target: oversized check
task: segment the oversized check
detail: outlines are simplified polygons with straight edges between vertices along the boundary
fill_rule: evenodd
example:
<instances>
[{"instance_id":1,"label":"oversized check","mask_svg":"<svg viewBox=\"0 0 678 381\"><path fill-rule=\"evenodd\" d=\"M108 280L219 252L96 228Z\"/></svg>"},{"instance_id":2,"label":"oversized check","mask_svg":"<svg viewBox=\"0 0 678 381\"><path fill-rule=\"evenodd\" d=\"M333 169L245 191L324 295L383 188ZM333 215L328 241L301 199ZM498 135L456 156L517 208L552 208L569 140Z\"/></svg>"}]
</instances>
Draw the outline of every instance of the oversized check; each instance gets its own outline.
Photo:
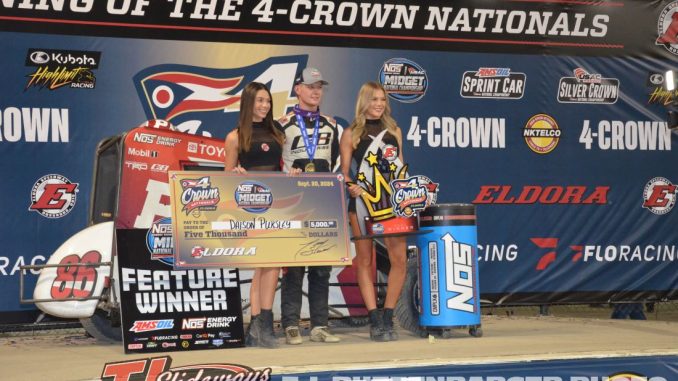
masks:
<instances>
[{"instance_id":1,"label":"oversized check","mask_svg":"<svg viewBox=\"0 0 678 381\"><path fill-rule=\"evenodd\" d=\"M169 176L174 245L175 268L299 266L328 265L349 265L350 261L343 176L336 174L304 174L294 177L279 173L249 173L245 175L223 172L170 171Z\"/></svg>"}]
</instances>

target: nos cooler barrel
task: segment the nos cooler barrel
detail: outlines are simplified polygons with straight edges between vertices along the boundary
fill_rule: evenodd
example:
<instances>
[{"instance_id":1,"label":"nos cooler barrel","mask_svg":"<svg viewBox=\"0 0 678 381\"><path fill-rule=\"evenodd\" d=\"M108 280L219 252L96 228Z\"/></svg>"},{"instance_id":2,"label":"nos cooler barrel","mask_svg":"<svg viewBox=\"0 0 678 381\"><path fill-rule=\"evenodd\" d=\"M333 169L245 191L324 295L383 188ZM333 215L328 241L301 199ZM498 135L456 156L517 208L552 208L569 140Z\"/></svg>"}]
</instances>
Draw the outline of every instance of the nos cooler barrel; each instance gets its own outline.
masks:
<instances>
[{"instance_id":1,"label":"nos cooler barrel","mask_svg":"<svg viewBox=\"0 0 678 381\"><path fill-rule=\"evenodd\" d=\"M431 232L417 237L417 244L419 251L420 326L425 327L447 327L472 326L480 324L480 313L478 279L477 244L477 235L475 206L470 204L441 204L431 206L419 214L419 226L421 230L431 230Z\"/></svg>"}]
</instances>

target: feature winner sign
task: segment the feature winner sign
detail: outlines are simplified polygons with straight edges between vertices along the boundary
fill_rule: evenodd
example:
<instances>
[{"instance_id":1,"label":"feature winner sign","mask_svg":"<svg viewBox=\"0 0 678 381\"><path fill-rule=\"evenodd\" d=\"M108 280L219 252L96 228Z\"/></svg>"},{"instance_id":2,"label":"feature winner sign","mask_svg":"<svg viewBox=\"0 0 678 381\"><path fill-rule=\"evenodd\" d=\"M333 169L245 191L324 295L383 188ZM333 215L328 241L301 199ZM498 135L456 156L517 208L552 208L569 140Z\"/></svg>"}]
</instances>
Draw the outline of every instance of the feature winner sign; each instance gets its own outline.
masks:
<instances>
[{"instance_id":1,"label":"feature winner sign","mask_svg":"<svg viewBox=\"0 0 678 381\"><path fill-rule=\"evenodd\" d=\"M230 173L200 172L172 172L170 176L172 220L174 224L175 268L260 267L331 265L346 265L350 263L343 176L334 174L305 174L295 177L277 173L251 173L244 175Z\"/></svg>"},{"instance_id":2,"label":"feature winner sign","mask_svg":"<svg viewBox=\"0 0 678 381\"><path fill-rule=\"evenodd\" d=\"M116 233L118 253L123 344L126 353L141 353L203 349L211 349L243 346L243 328L238 269L172 269L172 258L155 255L147 245L147 236L158 232L157 225L165 225L164 220L159 220L149 229L118 229Z\"/></svg>"}]
</instances>

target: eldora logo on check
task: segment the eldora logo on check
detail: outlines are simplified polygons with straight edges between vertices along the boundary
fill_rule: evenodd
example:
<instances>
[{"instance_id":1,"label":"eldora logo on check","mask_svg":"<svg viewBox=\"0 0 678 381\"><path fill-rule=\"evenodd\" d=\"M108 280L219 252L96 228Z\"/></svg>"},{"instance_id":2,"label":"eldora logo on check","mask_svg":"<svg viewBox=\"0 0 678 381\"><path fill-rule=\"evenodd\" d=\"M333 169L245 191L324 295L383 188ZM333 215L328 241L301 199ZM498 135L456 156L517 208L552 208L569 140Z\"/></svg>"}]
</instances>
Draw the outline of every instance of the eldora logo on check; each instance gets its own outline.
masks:
<instances>
[{"instance_id":1,"label":"eldora logo on check","mask_svg":"<svg viewBox=\"0 0 678 381\"><path fill-rule=\"evenodd\" d=\"M270 187L262 183L251 181L246 181L238 185L235 191L234 198L239 208L251 213L264 213L272 206L273 196Z\"/></svg>"}]
</instances>

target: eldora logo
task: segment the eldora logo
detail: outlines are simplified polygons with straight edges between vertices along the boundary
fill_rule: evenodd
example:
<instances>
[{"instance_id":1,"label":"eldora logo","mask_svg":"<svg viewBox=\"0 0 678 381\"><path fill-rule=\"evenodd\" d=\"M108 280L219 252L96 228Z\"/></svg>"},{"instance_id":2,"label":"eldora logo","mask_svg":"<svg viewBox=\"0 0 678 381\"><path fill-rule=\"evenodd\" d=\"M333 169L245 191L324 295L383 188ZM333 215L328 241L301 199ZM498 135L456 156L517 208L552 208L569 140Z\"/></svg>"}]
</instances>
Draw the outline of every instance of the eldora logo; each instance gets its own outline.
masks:
<instances>
[{"instance_id":1,"label":"eldora logo","mask_svg":"<svg viewBox=\"0 0 678 381\"><path fill-rule=\"evenodd\" d=\"M474 204L579 204L597 204L602 205L607 204L608 194L610 190L610 186L596 186L592 189L586 186L570 186L552 185L548 186L532 185L525 185L521 187L514 187L510 185L482 185L475 199L471 202Z\"/></svg>"},{"instance_id":2,"label":"eldora logo","mask_svg":"<svg viewBox=\"0 0 678 381\"><path fill-rule=\"evenodd\" d=\"M180 181L183 191L181 197L181 202L183 206L182 210L188 215L192 210L215 210L217 205L220 200L219 189L211 187L209 175L198 179L183 179Z\"/></svg>"},{"instance_id":3,"label":"eldora logo","mask_svg":"<svg viewBox=\"0 0 678 381\"><path fill-rule=\"evenodd\" d=\"M54 219L63 217L69 213L75 206L77 198L78 187L79 183L74 183L64 176L59 174L49 174L38 179L34 184L31 191L31 204L28 210L37 212L44 217Z\"/></svg>"},{"instance_id":4,"label":"eldora logo","mask_svg":"<svg viewBox=\"0 0 678 381\"><path fill-rule=\"evenodd\" d=\"M191 251L191 257L196 258L208 257L227 256L256 256L256 247L229 247L207 248L200 246L194 246Z\"/></svg>"},{"instance_id":5,"label":"eldora logo","mask_svg":"<svg viewBox=\"0 0 678 381\"><path fill-rule=\"evenodd\" d=\"M270 187L263 183L251 181L247 181L237 185L234 195L235 200L239 208L251 213L264 213L272 206L273 196Z\"/></svg>"},{"instance_id":6,"label":"eldora logo","mask_svg":"<svg viewBox=\"0 0 678 381\"><path fill-rule=\"evenodd\" d=\"M658 215L662 215L671 211L676 202L676 196L677 186L664 177L656 177L652 179L645 185L643 193L643 208L647 208L651 212Z\"/></svg>"},{"instance_id":7,"label":"eldora logo","mask_svg":"<svg viewBox=\"0 0 678 381\"><path fill-rule=\"evenodd\" d=\"M658 33L658 37L655 43L658 45L662 45L670 52L678 56L678 1L673 1L664 8L660 14L657 25Z\"/></svg>"},{"instance_id":8,"label":"eldora logo","mask_svg":"<svg viewBox=\"0 0 678 381\"><path fill-rule=\"evenodd\" d=\"M421 99L425 94L428 87L428 78L425 70L420 65L413 61L403 58L393 58L383 63L379 76L379 80L389 97L398 101L406 103L412 103Z\"/></svg>"},{"instance_id":9,"label":"eldora logo","mask_svg":"<svg viewBox=\"0 0 678 381\"><path fill-rule=\"evenodd\" d=\"M548 115L544 114L538 114L531 117L527 122L523 131L524 138L529 148L534 152L540 154L545 154L549 153L555 149L559 142L561 132L555 119Z\"/></svg>"},{"instance_id":10,"label":"eldora logo","mask_svg":"<svg viewBox=\"0 0 678 381\"><path fill-rule=\"evenodd\" d=\"M198 381L209 380L231 380L266 381L271 380L271 368L255 370L247 366L234 364L210 364L188 365L172 368L172 358L168 356L140 359L109 363L105 364L101 374L101 381L112 381L153 380L161 381L178 380L194 380Z\"/></svg>"}]
</instances>

